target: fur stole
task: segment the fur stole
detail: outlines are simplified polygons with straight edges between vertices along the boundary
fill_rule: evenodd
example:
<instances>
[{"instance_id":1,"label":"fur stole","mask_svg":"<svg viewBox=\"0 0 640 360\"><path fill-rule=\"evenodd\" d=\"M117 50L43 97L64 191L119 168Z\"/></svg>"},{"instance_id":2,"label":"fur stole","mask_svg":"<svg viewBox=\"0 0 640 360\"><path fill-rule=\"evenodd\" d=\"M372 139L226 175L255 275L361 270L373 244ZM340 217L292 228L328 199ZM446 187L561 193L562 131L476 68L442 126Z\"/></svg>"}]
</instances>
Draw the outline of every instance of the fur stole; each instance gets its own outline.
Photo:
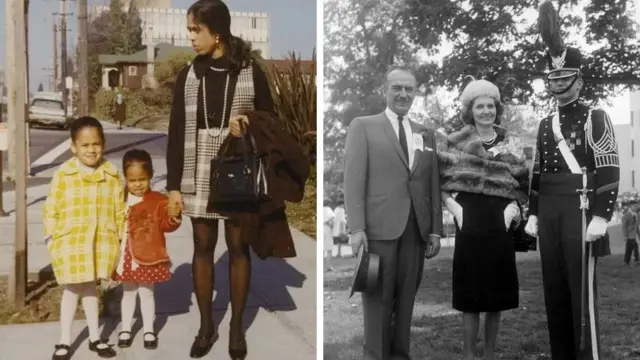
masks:
<instances>
[{"instance_id":1,"label":"fur stole","mask_svg":"<svg viewBox=\"0 0 640 360\"><path fill-rule=\"evenodd\" d=\"M437 140L441 187L443 191L476 193L518 200L522 205L528 202L529 171L525 163L525 159L520 159L510 154L498 154L494 157L492 153L485 150L483 143L474 126L466 125L461 129L446 136L440 133L437 134ZM495 130L498 136L504 136L503 142L508 142L509 138L504 128L495 126Z\"/></svg>"}]
</instances>

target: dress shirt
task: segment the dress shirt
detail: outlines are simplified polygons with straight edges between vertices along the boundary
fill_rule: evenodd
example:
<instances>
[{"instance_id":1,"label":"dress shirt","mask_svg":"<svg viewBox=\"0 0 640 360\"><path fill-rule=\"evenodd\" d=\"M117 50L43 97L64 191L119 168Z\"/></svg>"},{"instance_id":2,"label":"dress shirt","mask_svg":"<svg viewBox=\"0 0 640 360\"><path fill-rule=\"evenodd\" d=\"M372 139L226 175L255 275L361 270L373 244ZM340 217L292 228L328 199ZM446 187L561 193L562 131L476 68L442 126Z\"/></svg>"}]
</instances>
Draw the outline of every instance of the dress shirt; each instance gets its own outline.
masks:
<instances>
[{"instance_id":1,"label":"dress shirt","mask_svg":"<svg viewBox=\"0 0 640 360\"><path fill-rule=\"evenodd\" d=\"M409 119L406 114L403 118L403 124L405 132L407 142L407 146L409 157L408 161L409 163L409 168L413 168L415 153L413 145L413 135ZM399 141L399 126L398 115L396 114L388 108L386 108L385 113L391 124Z\"/></svg>"}]
</instances>

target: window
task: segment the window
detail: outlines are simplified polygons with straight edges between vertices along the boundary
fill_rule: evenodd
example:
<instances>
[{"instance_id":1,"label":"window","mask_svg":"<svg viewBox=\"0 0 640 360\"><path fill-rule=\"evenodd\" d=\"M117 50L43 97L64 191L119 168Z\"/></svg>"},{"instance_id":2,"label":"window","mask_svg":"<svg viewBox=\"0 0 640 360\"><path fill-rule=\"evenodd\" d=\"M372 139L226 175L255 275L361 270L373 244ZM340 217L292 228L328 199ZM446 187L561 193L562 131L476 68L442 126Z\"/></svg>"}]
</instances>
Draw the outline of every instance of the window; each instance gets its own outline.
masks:
<instances>
[{"instance_id":1,"label":"window","mask_svg":"<svg viewBox=\"0 0 640 360\"><path fill-rule=\"evenodd\" d=\"M633 109L630 113L630 124L632 128L634 124L634 114Z\"/></svg>"},{"instance_id":2,"label":"window","mask_svg":"<svg viewBox=\"0 0 640 360\"><path fill-rule=\"evenodd\" d=\"M137 67L135 66L129 66L128 69L128 75L131 76L137 76Z\"/></svg>"},{"instance_id":3,"label":"window","mask_svg":"<svg viewBox=\"0 0 640 360\"><path fill-rule=\"evenodd\" d=\"M631 143L631 157L634 157L634 141L632 138Z\"/></svg>"},{"instance_id":4,"label":"window","mask_svg":"<svg viewBox=\"0 0 640 360\"><path fill-rule=\"evenodd\" d=\"M635 188L635 170L632 170L631 173L631 183L632 181L631 187L634 188Z\"/></svg>"},{"instance_id":5,"label":"window","mask_svg":"<svg viewBox=\"0 0 640 360\"><path fill-rule=\"evenodd\" d=\"M256 29L257 27L257 18L253 17L251 20L252 24L252 29Z\"/></svg>"},{"instance_id":6,"label":"window","mask_svg":"<svg viewBox=\"0 0 640 360\"><path fill-rule=\"evenodd\" d=\"M31 105L33 107L38 107L57 110L63 110L64 108L63 102L55 100L43 99L36 99L38 98L34 99Z\"/></svg>"}]
</instances>

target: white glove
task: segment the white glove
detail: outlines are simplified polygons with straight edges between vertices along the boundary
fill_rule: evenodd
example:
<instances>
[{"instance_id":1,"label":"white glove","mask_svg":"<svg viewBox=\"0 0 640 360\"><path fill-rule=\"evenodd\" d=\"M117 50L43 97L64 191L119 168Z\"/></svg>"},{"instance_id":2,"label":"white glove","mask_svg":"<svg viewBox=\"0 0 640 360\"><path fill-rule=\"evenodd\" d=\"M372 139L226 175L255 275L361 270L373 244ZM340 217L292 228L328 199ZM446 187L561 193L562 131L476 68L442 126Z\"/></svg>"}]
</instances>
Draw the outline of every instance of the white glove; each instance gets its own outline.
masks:
<instances>
[{"instance_id":1,"label":"white glove","mask_svg":"<svg viewBox=\"0 0 640 360\"><path fill-rule=\"evenodd\" d=\"M598 216L594 216L589 224L587 228L586 241L591 242L595 241L605 235L607 230L607 221L603 218Z\"/></svg>"},{"instance_id":2,"label":"white glove","mask_svg":"<svg viewBox=\"0 0 640 360\"><path fill-rule=\"evenodd\" d=\"M504 217L506 229L508 231L513 220L519 215L520 211L519 207L515 201L513 201L505 208L504 213Z\"/></svg>"},{"instance_id":3,"label":"white glove","mask_svg":"<svg viewBox=\"0 0 640 360\"><path fill-rule=\"evenodd\" d=\"M529 235L535 237L537 237L538 233L538 220L537 216L533 215L532 215L528 217L528 221L525 227L525 232Z\"/></svg>"},{"instance_id":4,"label":"white glove","mask_svg":"<svg viewBox=\"0 0 640 360\"><path fill-rule=\"evenodd\" d=\"M454 198L452 197L451 197L446 200L446 204L447 208L453 215L457 222L460 229L462 229L463 215L463 210L460 204L456 202Z\"/></svg>"}]
</instances>

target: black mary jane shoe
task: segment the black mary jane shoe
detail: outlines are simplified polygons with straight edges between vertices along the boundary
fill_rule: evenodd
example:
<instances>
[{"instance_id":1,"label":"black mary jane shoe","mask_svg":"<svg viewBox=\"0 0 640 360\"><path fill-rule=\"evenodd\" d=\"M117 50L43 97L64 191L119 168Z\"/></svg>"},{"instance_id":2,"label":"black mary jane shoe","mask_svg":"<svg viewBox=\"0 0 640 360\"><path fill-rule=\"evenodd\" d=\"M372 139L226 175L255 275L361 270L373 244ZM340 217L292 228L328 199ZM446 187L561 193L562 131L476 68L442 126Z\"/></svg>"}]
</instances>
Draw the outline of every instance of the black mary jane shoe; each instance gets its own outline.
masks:
<instances>
[{"instance_id":1,"label":"black mary jane shoe","mask_svg":"<svg viewBox=\"0 0 640 360\"><path fill-rule=\"evenodd\" d=\"M89 350L97 353L99 357L104 358L112 358L116 356L117 354L115 350L104 340L97 340L97 341L89 343ZM105 343L106 347L103 348L98 346Z\"/></svg>"},{"instance_id":2,"label":"black mary jane shoe","mask_svg":"<svg viewBox=\"0 0 640 360\"><path fill-rule=\"evenodd\" d=\"M52 357L52 360L69 360L71 357L71 352L70 347L69 345L61 344L57 344L56 346L55 344L55 349L54 353ZM68 351L63 355L60 355L56 354L59 350L64 350Z\"/></svg>"},{"instance_id":3,"label":"black mary jane shoe","mask_svg":"<svg viewBox=\"0 0 640 360\"><path fill-rule=\"evenodd\" d=\"M201 358L207 355L219 337L217 331L215 334L208 336L196 336L191 348L190 353L190 358Z\"/></svg>"},{"instance_id":4,"label":"black mary jane shoe","mask_svg":"<svg viewBox=\"0 0 640 360\"><path fill-rule=\"evenodd\" d=\"M246 359L247 355L247 347L246 340L242 338L242 341L235 343L233 347L232 347L230 342L228 350L229 351L229 355L232 360L242 360Z\"/></svg>"},{"instance_id":5,"label":"black mary jane shoe","mask_svg":"<svg viewBox=\"0 0 640 360\"><path fill-rule=\"evenodd\" d=\"M158 345L158 339L156 334L152 332L148 332L143 335L151 335L155 338L153 340L149 340L143 339L144 347L146 349L151 349L149 350L156 349L157 349Z\"/></svg>"},{"instance_id":6,"label":"black mary jane shoe","mask_svg":"<svg viewBox=\"0 0 640 360\"><path fill-rule=\"evenodd\" d=\"M245 336L242 333L242 338L238 341L232 342L232 337L230 333L229 341L229 345L228 349L229 355L232 360L244 360L247 356L247 345Z\"/></svg>"},{"instance_id":7,"label":"black mary jane shoe","mask_svg":"<svg viewBox=\"0 0 640 360\"><path fill-rule=\"evenodd\" d=\"M121 348L129 348L132 344L133 339L130 331L120 331L118 335L118 341L117 346ZM130 338L126 339L123 339L122 336L124 334L128 334Z\"/></svg>"}]
</instances>

